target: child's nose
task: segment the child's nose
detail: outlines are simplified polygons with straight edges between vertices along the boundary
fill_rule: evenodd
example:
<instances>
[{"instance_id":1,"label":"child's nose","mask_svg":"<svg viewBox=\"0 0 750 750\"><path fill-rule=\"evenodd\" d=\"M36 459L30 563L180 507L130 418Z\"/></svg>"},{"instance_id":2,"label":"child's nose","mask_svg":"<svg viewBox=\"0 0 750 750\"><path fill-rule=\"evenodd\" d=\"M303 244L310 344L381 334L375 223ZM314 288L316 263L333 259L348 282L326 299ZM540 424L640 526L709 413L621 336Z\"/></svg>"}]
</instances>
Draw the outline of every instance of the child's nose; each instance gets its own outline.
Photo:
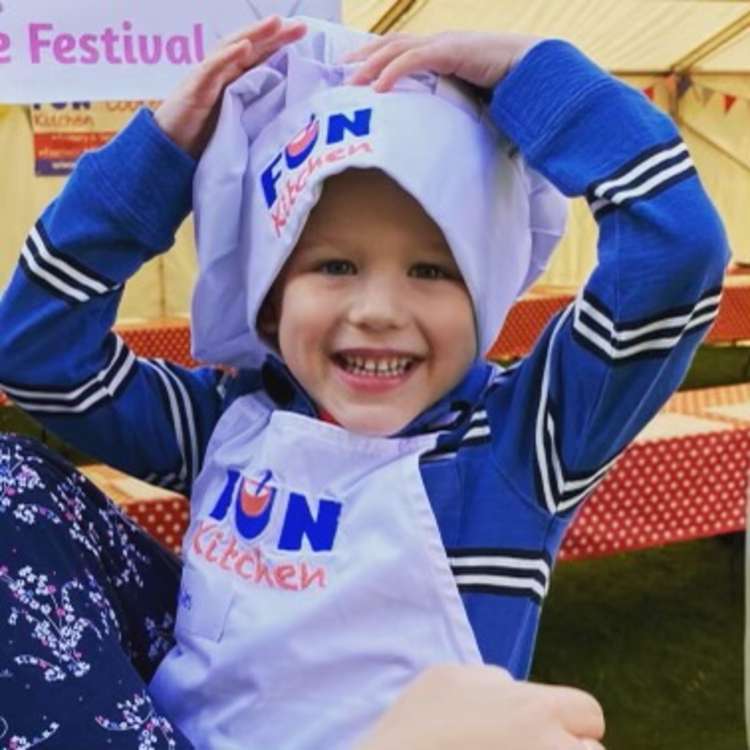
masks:
<instances>
[{"instance_id":1,"label":"child's nose","mask_svg":"<svg viewBox=\"0 0 750 750\"><path fill-rule=\"evenodd\" d=\"M352 299L349 309L349 321L354 325L375 330L381 330L400 327L404 324L407 316L404 292L400 285L387 280L373 280L366 283Z\"/></svg>"}]
</instances>

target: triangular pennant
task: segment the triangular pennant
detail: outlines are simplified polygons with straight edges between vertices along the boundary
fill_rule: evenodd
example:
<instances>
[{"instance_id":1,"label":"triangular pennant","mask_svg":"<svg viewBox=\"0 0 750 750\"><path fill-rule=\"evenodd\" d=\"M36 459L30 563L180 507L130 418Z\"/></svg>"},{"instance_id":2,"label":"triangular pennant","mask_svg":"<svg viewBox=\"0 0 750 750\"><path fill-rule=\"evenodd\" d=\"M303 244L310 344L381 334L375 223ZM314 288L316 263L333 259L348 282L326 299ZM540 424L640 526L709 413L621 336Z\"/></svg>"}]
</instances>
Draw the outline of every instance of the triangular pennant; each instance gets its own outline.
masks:
<instances>
[{"instance_id":1,"label":"triangular pennant","mask_svg":"<svg viewBox=\"0 0 750 750\"><path fill-rule=\"evenodd\" d=\"M724 94L724 113L728 114L736 102L737 97L729 94Z\"/></svg>"},{"instance_id":2,"label":"triangular pennant","mask_svg":"<svg viewBox=\"0 0 750 750\"><path fill-rule=\"evenodd\" d=\"M707 105L715 92L711 89L706 87L700 86L696 86L698 96L700 101L704 106Z\"/></svg>"},{"instance_id":3,"label":"triangular pennant","mask_svg":"<svg viewBox=\"0 0 750 750\"><path fill-rule=\"evenodd\" d=\"M679 75L677 83L677 100L681 99L693 85L692 80L688 75Z\"/></svg>"},{"instance_id":4,"label":"triangular pennant","mask_svg":"<svg viewBox=\"0 0 750 750\"><path fill-rule=\"evenodd\" d=\"M649 100L653 101L655 92L655 87L652 85L641 90L643 91L643 92Z\"/></svg>"}]
</instances>

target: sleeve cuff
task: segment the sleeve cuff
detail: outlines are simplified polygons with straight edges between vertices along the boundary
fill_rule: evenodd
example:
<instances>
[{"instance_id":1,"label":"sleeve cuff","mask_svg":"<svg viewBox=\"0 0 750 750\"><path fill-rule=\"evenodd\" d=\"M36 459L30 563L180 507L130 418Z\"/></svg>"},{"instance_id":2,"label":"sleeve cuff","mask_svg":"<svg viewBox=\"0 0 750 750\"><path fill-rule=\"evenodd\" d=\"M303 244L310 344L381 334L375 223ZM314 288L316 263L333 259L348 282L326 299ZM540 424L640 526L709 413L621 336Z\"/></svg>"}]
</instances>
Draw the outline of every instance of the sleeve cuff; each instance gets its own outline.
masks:
<instances>
[{"instance_id":1,"label":"sleeve cuff","mask_svg":"<svg viewBox=\"0 0 750 750\"><path fill-rule=\"evenodd\" d=\"M143 244L157 250L167 249L172 243L175 231L190 212L192 205L192 184L197 162L173 142L157 125L151 111L145 108L138 111L126 127L106 146L84 157L83 162L88 161L88 167L97 173L97 182L106 192L113 211L123 215L138 228L139 237Z\"/></svg>"},{"instance_id":2,"label":"sleeve cuff","mask_svg":"<svg viewBox=\"0 0 750 750\"><path fill-rule=\"evenodd\" d=\"M522 152L527 159L532 161L536 152L555 135L578 106L593 90L612 83L611 77L571 44L561 40L550 39L536 44L521 58L508 75L494 89L489 110L494 123Z\"/></svg>"}]
</instances>

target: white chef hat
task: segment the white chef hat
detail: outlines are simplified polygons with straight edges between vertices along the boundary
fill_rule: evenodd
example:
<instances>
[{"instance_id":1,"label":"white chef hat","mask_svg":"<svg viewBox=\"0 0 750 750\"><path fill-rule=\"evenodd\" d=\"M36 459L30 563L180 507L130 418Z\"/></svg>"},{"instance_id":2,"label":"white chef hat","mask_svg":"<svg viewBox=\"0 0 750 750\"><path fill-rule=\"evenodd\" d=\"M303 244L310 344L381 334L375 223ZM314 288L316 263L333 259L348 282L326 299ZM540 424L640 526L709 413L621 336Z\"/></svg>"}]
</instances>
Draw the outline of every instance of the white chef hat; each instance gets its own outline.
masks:
<instances>
[{"instance_id":1,"label":"white chef hat","mask_svg":"<svg viewBox=\"0 0 750 750\"><path fill-rule=\"evenodd\" d=\"M344 85L354 66L341 63L342 56L366 43L371 36L326 22L307 18L308 34L235 81L225 93L216 131L199 164L193 188L199 273L192 303L193 356L202 361L240 367L256 367L264 361L270 347L256 328L262 302L295 246L310 212L320 197L325 179L349 168L379 168L415 197L444 233L473 300L479 349L486 352L496 337L512 303L539 276L564 230L567 202L549 182L524 164L490 123L485 108L449 80L429 73L405 78L389 93L375 93L370 87Z\"/></svg>"}]
</instances>

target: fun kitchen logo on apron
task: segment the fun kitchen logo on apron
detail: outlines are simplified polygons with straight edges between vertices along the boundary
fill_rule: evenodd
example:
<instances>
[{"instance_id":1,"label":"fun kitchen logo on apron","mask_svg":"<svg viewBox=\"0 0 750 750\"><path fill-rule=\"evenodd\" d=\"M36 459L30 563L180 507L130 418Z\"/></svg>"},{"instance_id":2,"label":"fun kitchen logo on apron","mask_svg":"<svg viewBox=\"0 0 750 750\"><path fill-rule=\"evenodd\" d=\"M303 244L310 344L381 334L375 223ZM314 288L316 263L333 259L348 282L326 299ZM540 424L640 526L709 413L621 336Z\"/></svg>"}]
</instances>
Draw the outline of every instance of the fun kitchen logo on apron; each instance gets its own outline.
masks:
<instances>
[{"instance_id":1,"label":"fun kitchen logo on apron","mask_svg":"<svg viewBox=\"0 0 750 750\"><path fill-rule=\"evenodd\" d=\"M236 470L229 470L224 488L208 518L201 519L191 539L190 546L192 553L206 561L255 585L294 591L301 591L312 587L326 588L326 567L292 559L279 565L266 559L258 543L263 537L266 545L284 552L302 552L305 542L312 553L327 552L333 550L342 503L321 497L314 505L301 492L289 491L286 506L276 497L281 491L271 483L272 471L266 471L258 478L244 477ZM272 516L284 513L278 538L272 539L267 531ZM223 523L228 516L233 520L231 524Z\"/></svg>"},{"instance_id":2,"label":"fun kitchen logo on apron","mask_svg":"<svg viewBox=\"0 0 750 750\"><path fill-rule=\"evenodd\" d=\"M372 153L374 146L367 140L361 140L370 134L372 108L355 110L351 115L335 113L328 116L326 125L325 146L334 146L314 155L321 133L321 123L316 116L312 115L307 125L295 135L281 152L276 155L259 177L276 235L280 237L283 229L292 213L298 197L304 189L309 178L325 164L342 161L362 152ZM338 146L343 143L347 132L359 141ZM281 187L276 186L285 177Z\"/></svg>"}]
</instances>

